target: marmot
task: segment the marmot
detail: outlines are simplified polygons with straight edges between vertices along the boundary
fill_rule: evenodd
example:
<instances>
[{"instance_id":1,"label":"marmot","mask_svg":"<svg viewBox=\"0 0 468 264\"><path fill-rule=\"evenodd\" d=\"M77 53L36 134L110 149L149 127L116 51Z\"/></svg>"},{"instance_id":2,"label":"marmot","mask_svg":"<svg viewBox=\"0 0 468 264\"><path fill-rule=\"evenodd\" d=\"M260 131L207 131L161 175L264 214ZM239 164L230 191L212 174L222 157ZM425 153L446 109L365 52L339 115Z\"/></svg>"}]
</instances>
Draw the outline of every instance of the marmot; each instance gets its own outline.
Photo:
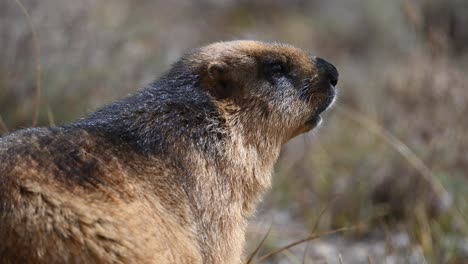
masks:
<instances>
[{"instance_id":1,"label":"marmot","mask_svg":"<svg viewBox=\"0 0 468 264\"><path fill-rule=\"evenodd\" d=\"M107 106L73 123L56 127L24 129L0 138L0 259L2 263L33 263L92 262L133 263L241 263L242 253L247 217L252 215L262 193L269 188L272 169L282 145L290 139L317 126L321 120L320 115L334 100L338 73L333 65L290 45L252 41L232 41L215 43L190 52L184 56L161 78L137 93Z\"/></svg>"}]
</instances>

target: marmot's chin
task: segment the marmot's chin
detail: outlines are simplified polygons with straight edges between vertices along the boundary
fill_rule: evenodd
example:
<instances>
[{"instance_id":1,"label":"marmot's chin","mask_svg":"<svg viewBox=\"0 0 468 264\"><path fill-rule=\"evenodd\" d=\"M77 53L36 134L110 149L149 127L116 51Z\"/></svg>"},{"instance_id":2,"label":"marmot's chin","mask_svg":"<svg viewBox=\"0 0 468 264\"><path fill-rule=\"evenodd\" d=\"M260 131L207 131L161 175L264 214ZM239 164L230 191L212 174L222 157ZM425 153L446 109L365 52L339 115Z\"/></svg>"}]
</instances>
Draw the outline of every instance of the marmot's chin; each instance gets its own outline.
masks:
<instances>
[{"instance_id":1,"label":"marmot's chin","mask_svg":"<svg viewBox=\"0 0 468 264\"><path fill-rule=\"evenodd\" d=\"M320 115L325 111L332 106L335 100L335 95L334 93L331 95L327 96L325 100L323 100L321 104L317 107L316 107L314 112L312 116L308 121L307 123L312 126L312 128L318 127L322 122L322 118Z\"/></svg>"},{"instance_id":2,"label":"marmot's chin","mask_svg":"<svg viewBox=\"0 0 468 264\"><path fill-rule=\"evenodd\" d=\"M308 122L308 123L311 127L311 129L318 127L322 122L322 119L320 115L314 115Z\"/></svg>"}]
</instances>

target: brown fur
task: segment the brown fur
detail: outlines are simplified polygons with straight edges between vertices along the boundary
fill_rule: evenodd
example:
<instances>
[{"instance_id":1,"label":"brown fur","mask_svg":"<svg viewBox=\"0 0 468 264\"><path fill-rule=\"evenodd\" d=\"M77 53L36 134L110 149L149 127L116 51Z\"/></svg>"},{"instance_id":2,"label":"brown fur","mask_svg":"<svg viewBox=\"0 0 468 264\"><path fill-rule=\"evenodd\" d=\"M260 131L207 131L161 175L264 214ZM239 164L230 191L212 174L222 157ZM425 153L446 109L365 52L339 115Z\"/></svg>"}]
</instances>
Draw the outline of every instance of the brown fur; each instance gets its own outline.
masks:
<instances>
[{"instance_id":1,"label":"brown fur","mask_svg":"<svg viewBox=\"0 0 468 264\"><path fill-rule=\"evenodd\" d=\"M318 116L331 102L330 74L337 76L330 65L320 65L304 51L290 46L249 41L236 41L209 45L185 56L161 82L170 88L180 79L191 73L197 78L200 91L192 95L209 98L210 104L192 106L163 99L158 84L148 90L154 92L157 102L136 100L142 107L134 110L134 104L125 103L99 111L89 118L67 126L24 130L0 138L0 259L2 263L98 262L121 263L241 263L247 217L253 214L260 197L270 186L270 175L282 145L294 136L312 129L318 122ZM283 62L290 68L290 80L311 80L306 86L307 99L301 100L294 90L304 88L295 81L295 87L289 85L284 91L280 81L264 81L260 68L265 58ZM211 103L215 109L213 115L201 114ZM162 118L168 113L178 113L176 118ZM144 89L136 98L149 98ZM150 110L157 105L169 110ZM162 132L152 134L157 127ZM121 129L114 127L125 122ZM161 135L162 140L154 140Z\"/></svg>"}]
</instances>

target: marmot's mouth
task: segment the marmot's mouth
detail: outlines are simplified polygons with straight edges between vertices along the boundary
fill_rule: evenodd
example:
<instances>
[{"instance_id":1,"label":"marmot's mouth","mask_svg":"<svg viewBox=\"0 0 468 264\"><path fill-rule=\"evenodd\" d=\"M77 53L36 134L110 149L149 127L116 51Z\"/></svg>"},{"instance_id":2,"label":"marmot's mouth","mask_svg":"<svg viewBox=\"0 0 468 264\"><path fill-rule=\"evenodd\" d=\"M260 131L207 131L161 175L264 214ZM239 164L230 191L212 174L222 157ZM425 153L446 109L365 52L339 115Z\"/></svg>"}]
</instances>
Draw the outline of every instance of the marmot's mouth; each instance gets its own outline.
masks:
<instances>
[{"instance_id":1,"label":"marmot's mouth","mask_svg":"<svg viewBox=\"0 0 468 264\"><path fill-rule=\"evenodd\" d=\"M313 128L314 128L320 125L322 121L322 119L320 115L314 115L308 122L312 127Z\"/></svg>"},{"instance_id":2,"label":"marmot's mouth","mask_svg":"<svg viewBox=\"0 0 468 264\"><path fill-rule=\"evenodd\" d=\"M329 93L323 100L314 110L312 116L308 121L307 123L311 124L314 127L318 126L322 121L322 117L320 115L334 102L335 96L335 92L336 91L332 90Z\"/></svg>"},{"instance_id":3,"label":"marmot's mouth","mask_svg":"<svg viewBox=\"0 0 468 264\"><path fill-rule=\"evenodd\" d=\"M324 112L333 102L335 98L335 94L334 91L332 95L328 95L319 105L314 111L315 114L318 115Z\"/></svg>"}]
</instances>

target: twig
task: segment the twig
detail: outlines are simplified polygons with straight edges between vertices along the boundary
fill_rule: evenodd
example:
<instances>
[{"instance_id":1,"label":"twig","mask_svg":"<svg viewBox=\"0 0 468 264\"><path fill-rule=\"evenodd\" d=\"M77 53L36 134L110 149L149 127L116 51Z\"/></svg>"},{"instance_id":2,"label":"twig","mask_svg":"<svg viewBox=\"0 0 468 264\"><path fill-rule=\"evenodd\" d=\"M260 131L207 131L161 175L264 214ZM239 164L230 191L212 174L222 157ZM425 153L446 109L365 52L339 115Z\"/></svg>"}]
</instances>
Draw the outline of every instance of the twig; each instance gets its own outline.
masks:
<instances>
[{"instance_id":1,"label":"twig","mask_svg":"<svg viewBox=\"0 0 468 264\"><path fill-rule=\"evenodd\" d=\"M2 116L0 116L0 127L3 131L5 133L9 133L9 129L8 128L4 122Z\"/></svg>"},{"instance_id":2,"label":"twig","mask_svg":"<svg viewBox=\"0 0 468 264\"><path fill-rule=\"evenodd\" d=\"M302 262L302 264L305 264L305 262L309 248L310 244L310 241L307 241L306 247L304 251Z\"/></svg>"},{"instance_id":3,"label":"twig","mask_svg":"<svg viewBox=\"0 0 468 264\"><path fill-rule=\"evenodd\" d=\"M273 251L264 255L258 259L256 261L261 262L283 251L293 247L300 244L313 240L320 238L320 237L338 233L341 232L352 230L363 227L361 226L355 226L351 227L345 227L326 232L316 235L312 235L300 240L294 242Z\"/></svg>"},{"instance_id":4,"label":"twig","mask_svg":"<svg viewBox=\"0 0 468 264\"><path fill-rule=\"evenodd\" d=\"M255 249L250 255L246 263L246 264L250 264L260 249L263 245L266 240L266 239L269 235L270 234L273 223L274 222L272 222L267 232L264 236L259 244Z\"/></svg>"},{"instance_id":5,"label":"twig","mask_svg":"<svg viewBox=\"0 0 468 264\"><path fill-rule=\"evenodd\" d=\"M340 264L344 264L343 259L341 253L338 253L339 262Z\"/></svg>"},{"instance_id":6,"label":"twig","mask_svg":"<svg viewBox=\"0 0 468 264\"><path fill-rule=\"evenodd\" d=\"M40 48L36 31L32 22L32 19L29 13L23 4L18 0L14 0L20 8L22 12L26 18L29 25L31 29L33 37L33 43L35 54L35 70L36 80L35 87L34 110L32 122L32 126L36 126L38 121L39 113L40 109L41 93L41 76L40 53Z\"/></svg>"},{"instance_id":7,"label":"twig","mask_svg":"<svg viewBox=\"0 0 468 264\"><path fill-rule=\"evenodd\" d=\"M47 112L49 124L51 126L55 126L55 121L53 113L49 104L47 107Z\"/></svg>"},{"instance_id":8,"label":"twig","mask_svg":"<svg viewBox=\"0 0 468 264\"><path fill-rule=\"evenodd\" d=\"M311 233L315 233L317 229L320 222L320 220L324 213L330 208L331 204L337 200L340 196L339 194L334 197L333 198L333 199L329 201L326 205L320 212L314 225Z\"/></svg>"}]
</instances>

